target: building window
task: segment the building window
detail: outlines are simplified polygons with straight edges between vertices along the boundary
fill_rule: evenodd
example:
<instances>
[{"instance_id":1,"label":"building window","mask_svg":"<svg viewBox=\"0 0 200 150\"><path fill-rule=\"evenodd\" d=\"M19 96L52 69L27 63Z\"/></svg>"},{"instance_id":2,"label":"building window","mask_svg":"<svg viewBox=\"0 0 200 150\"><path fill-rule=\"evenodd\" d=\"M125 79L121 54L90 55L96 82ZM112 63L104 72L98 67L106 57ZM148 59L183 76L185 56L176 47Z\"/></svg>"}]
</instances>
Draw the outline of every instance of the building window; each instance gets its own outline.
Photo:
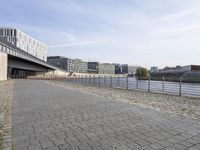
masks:
<instances>
[{"instance_id":1,"label":"building window","mask_svg":"<svg viewBox=\"0 0 200 150\"><path fill-rule=\"evenodd\" d=\"M3 36L3 29L0 29L0 36Z\"/></svg>"},{"instance_id":2,"label":"building window","mask_svg":"<svg viewBox=\"0 0 200 150\"><path fill-rule=\"evenodd\" d=\"M16 38L16 30L14 30L14 35Z\"/></svg>"},{"instance_id":3,"label":"building window","mask_svg":"<svg viewBox=\"0 0 200 150\"><path fill-rule=\"evenodd\" d=\"M3 51L6 51L6 47L4 45L3 47Z\"/></svg>"}]
</instances>

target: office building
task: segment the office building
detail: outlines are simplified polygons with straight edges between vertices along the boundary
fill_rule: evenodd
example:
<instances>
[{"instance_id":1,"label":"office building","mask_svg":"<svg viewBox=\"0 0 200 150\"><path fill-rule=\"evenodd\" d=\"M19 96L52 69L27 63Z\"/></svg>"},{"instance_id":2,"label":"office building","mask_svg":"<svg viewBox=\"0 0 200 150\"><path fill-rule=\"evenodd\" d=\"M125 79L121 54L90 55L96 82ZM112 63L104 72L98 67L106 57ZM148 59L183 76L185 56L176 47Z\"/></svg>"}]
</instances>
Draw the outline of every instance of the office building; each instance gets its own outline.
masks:
<instances>
[{"instance_id":1,"label":"office building","mask_svg":"<svg viewBox=\"0 0 200 150\"><path fill-rule=\"evenodd\" d=\"M71 72L83 73L87 73L88 65L87 67L87 62L85 62L80 59L69 59L68 57L68 71Z\"/></svg>"},{"instance_id":2,"label":"office building","mask_svg":"<svg viewBox=\"0 0 200 150\"><path fill-rule=\"evenodd\" d=\"M83 73L87 73L88 66L87 62L85 62L80 59L72 59L59 56L51 56L47 58L47 62L50 64L55 66L66 71L72 72Z\"/></svg>"},{"instance_id":3,"label":"office building","mask_svg":"<svg viewBox=\"0 0 200 150\"><path fill-rule=\"evenodd\" d=\"M97 74L99 73L99 62L88 62L88 73L92 73Z\"/></svg>"},{"instance_id":4,"label":"office building","mask_svg":"<svg viewBox=\"0 0 200 150\"><path fill-rule=\"evenodd\" d=\"M107 63L103 63L99 65L99 74L115 74L115 65Z\"/></svg>"},{"instance_id":5,"label":"office building","mask_svg":"<svg viewBox=\"0 0 200 150\"><path fill-rule=\"evenodd\" d=\"M159 71L158 67L152 66L154 67L151 67L150 71L151 73L155 73L159 72Z\"/></svg>"},{"instance_id":6,"label":"office building","mask_svg":"<svg viewBox=\"0 0 200 150\"><path fill-rule=\"evenodd\" d=\"M47 61L48 63L61 69L64 70L68 71L68 59L64 57L60 56L49 56L51 57L47 57Z\"/></svg>"},{"instance_id":7,"label":"office building","mask_svg":"<svg viewBox=\"0 0 200 150\"><path fill-rule=\"evenodd\" d=\"M0 38L2 38L6 39L6 40L22 50L44 61L48 60L47 59L47 45L44 44L44 43L37 41L39 40L34 39L21 31L15 28L9 28L5 27L7 28L0 28Z\"/></svg>"},{"instance_id":8,"label":"office building","mask_svg":"<svg viewBox=\"0 0 200 150\"><path fill-rule=\"evenodd\" d=\"M135 75L137 70L138 66L128 66L128 74L131 75Z\"/></svg>"},{"instance_id":9,"label":"office building","mask_svg":"<svg viewBox=\"0 0 200 150\"><path fill-rule=\"evenodd\" d=\"M125 64L121 65L121 73L124 74L128 74L128 64Z\"/></svg>"},{"instance_id":10,"label":"office building","mask_svg":"<svg viewBox=\"0 0 200 150\"><path fill-rule=\"evenodd\" d=\"M115 67L115 74L121 74L121 65L119 64L113 64Z\"/></svg>"}]
</instances>

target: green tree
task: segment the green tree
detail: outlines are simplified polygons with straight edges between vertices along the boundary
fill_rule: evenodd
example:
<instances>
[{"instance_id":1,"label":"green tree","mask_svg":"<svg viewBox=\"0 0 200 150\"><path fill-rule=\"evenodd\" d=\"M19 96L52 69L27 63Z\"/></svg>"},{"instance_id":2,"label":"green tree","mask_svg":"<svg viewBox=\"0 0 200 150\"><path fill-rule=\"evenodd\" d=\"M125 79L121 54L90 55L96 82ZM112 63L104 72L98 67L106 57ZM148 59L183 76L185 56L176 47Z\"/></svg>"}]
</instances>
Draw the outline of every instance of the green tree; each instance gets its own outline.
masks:
<instances>
[{"instance_id":1,"label":"green tree","mask_svg":"<svg viewBox=\"0 0 200 150\"><path fill-rule=\"evenodd\" d=\"M137 68L136 72L136 76L140 79L146 78L148 75L148 70L146 68L140 67L138 68Z\"/></svg>"}]
</instances>

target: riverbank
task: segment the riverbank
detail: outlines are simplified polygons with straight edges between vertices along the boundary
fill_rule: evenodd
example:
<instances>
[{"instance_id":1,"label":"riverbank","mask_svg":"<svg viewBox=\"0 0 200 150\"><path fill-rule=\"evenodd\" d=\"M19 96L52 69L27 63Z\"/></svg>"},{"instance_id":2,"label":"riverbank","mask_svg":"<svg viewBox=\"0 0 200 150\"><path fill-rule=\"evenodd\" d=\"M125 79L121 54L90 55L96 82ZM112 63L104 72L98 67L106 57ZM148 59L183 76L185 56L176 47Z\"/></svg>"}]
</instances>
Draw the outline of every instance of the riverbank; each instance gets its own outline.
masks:
<instances>
[{"instance_id":1,"label":"riverbank","mask_svg":"<svg viewBox=\"0 0 200 150\"><path fill-rule=\"evenodd\" d=\"M13 81L9 80L11 81L6 81L0 82L0 150L11 150L12 148L12 117L11 119L12 111L12 95L13 85Z\"/></svg>"},{"instance_id":2,"label":"riverbank","mask_svg":"<svg viewBox=\"0 0 200 150\"><path fill-rule=\"evenodd\" d=\"M116 89L110 88L100 87L100 88L96 86L88 86L76 84L74 84L67 82L51 81L47 81L52 84L56 84L58 86L63 86L66 88L71 89L78 90L82 92L88 93L99 96L108 98L114 100L126 102L134 105L138 105L143 107L147 107L158 110L159 111L165 112L174 113L178 115L196 119L200 119L200 98L196 98L182 97L172 95L164 94L151 93L139 91L131 90Z\"/></svg>"}]
</instances>

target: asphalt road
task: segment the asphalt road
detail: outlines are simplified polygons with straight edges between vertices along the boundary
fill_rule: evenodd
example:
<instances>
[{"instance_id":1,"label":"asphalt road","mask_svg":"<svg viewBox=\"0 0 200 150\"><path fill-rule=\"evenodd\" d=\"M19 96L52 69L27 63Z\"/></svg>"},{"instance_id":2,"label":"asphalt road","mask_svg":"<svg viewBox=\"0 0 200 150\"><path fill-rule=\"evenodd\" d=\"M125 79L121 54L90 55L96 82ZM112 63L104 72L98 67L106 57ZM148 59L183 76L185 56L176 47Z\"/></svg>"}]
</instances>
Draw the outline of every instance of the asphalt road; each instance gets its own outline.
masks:
<instances>
[{"instance_id":1,"label":"asphalt road","mask_svg":"<svg viewBox=\"0 0 200 150\"><path fill-rule=\"evenodd\" d=\"M49 84L47 81L31 80L16 80L14 84L13 105L13 132L14 150L82 150L82 149L89 150L110 150L114 149L123 150L135 150L139 149L152 150L164 149L169 150L182 150L186 149L191 150L200 150L200 121L178 116L174 114L166 113L138 106L132 105L126 102L111 100L84 93L71 89L67 89L63 87Z\"/></svg>"}]
</instances>

